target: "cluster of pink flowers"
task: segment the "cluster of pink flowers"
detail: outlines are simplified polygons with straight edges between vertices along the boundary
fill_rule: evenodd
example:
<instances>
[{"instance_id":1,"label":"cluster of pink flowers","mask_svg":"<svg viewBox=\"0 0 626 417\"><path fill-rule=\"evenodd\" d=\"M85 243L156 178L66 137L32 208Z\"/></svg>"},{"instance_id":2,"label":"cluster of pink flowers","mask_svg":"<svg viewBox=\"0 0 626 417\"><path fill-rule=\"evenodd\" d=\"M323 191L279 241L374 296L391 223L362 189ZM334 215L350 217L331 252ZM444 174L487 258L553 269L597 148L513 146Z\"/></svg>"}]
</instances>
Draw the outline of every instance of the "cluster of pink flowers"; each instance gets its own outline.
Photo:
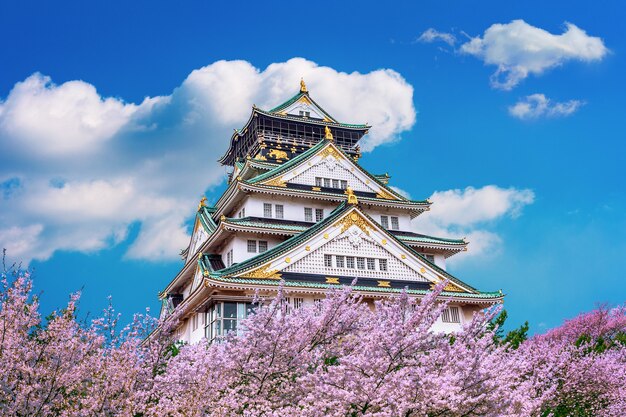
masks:
<instances>
[{"instance_id":1,"label":"cluster of pink flowers","mask_svg":"<svg viewBox=\"0 0 626 417\"><path fill-rule=\"evenodd\" d=\"M430 330L445 306L437 300L442 286L418 302L404 295L378 301L373 309L347 288L329 293L320 305L287 311L281 290L276 298L260 304L254 314L244 322L245 334L229 336L220 344L172 345L166 323L161 323L160 331L144 338L157 323L146 316L137 317L132 325L119 330L118 318L111 309L88 325L76 320L77 295L72 296L66 308L43 320L39 313L37 299L31 295L31 278L24 273L2 280L0 291L0 415L38 416L404 416L623 416L626 405L626 324L625 309L600 309L567 322L561 327L522 342L516 350L500 340L487 325L498 312L492 311L479 314L460 332L453 335L435 333Z\"/></svg>"}]
</instances>

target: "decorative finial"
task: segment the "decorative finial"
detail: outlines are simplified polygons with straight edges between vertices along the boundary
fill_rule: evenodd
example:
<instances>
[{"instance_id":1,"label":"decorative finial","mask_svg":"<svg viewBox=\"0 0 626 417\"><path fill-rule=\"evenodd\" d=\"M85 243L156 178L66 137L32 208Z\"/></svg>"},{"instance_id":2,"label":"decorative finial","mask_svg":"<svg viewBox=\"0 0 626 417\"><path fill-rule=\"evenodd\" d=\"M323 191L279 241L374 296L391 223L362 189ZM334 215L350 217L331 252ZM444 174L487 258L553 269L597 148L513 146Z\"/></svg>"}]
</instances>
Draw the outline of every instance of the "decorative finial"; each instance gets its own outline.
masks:
<instances>
[{"instance_id":1,"label":"decorative finial","mask_svg":"<svg viewBox=\"0 0 626 417\"><path fill-rule=\"evenodd\" d=\"M325 126L325 139L332 141L333 141L333 135L329 127L327 126Z\"/></svg>"},{"instance_id":2,"label":"decorative finial","mask_svg":"<svg viewBox=\"0 0 626 417\"><path fill-rule=\"evenodd\" d=\"M358 200L355 194L354 193L352 188L348 186L346 190L346 194L348 195L348 204L354 205L358 204Z\"/></svg>"},{"instance_id":3,"label":"decorative finial","mask_svg":"<svg viewBox=\"0 0 626 417\"><path fill-rule=\"evenodd\" d=\"M301 78L300 85L300 92L302 93L306 93L308 91L305 83L303 79L304 78Z\"/></svg>"},{"instance_id":4,"label":"decorative finial","mask_svg":"<svg viewBox=\"0 0 626 417\"><path fill-rule=\"evenodd\" d=\"M202 207L206 207L206 203L207 199L205 196L203 196L200 201L198 207L198 211L200 211Z\"/></svg>"}]
</instances>

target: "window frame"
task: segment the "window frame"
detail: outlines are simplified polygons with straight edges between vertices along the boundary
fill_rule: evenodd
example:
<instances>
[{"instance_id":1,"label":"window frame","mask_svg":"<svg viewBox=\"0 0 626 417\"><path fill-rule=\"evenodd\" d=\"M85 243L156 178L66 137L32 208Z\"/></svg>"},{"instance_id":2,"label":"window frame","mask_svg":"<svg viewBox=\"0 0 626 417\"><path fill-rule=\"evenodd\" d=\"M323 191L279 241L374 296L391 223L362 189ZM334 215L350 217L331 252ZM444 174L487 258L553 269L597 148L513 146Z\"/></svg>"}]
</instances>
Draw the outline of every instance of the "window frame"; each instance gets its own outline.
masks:
<instances>
[{"instance_id":1,"label":"window frame","mask_svg":"<svg viewBox=\"0 0 626 417\"><path fill-rule=\"evenodd\" d=\"M318 208L316 208L315 211L315 221L318 222L324 219L324 209Z\"/></svg>"},{"instance_id":2,"label":"window frame","mask_svg":"<svg viewBox=\"0 0 626 417\"><path fill-rule=\"evenodd\" d=\"M284 219L284 205L282 204L275 204L274 207L274 218L279 219Z\"/></svg>"},{"instance_id":3,"label":"window frame","mask_svg":"<svg viewBox=\"0 0 626 417\"><path fill-rule=\"evenodd\" d=\"M304 207L304 217L305 221L309 222L313 222L313 208L309 207Z\"/></svg>"},{"instance_id":4,"label":"window frame","mask_svg":"<svg viewBox=\"0 0 626 417\"><path fill-rule=\"evenodd\" d=\"M388 270L388 260L386 259L379 258L378 260L379 266L379 270L385 272L389 271Z\"/></svg>"},{"instance_id":5,"label":"window frame","mask_svg":"<svg viewBox=\"0 0 626 417\"><path fill-rule=\"evenodd\" d=\"M380 218L381 218L381 222L380 223L383 228L388 229L389 227L389 216L383 215L381 215Z\"/></svg>"}]
</instances>

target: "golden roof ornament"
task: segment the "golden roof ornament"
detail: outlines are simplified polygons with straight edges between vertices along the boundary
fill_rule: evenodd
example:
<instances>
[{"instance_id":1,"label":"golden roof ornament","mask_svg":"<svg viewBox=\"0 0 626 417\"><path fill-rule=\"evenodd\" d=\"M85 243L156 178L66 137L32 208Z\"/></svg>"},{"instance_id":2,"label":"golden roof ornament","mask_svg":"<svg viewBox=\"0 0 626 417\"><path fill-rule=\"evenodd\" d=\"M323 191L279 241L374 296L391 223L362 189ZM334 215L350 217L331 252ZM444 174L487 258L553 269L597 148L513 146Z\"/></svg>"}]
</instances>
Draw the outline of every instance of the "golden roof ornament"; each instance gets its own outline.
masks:
<instances>
[{"instance_id":1,"label":"golden roof ornament","mask_svg":"<svg viewBox=\"0 0 626 417\"><path fill-rule=\"evenodd\" d=\"M198 211L200 211L202 207L206 207L206 203L207 199L205 196L203 196L200 201L198 205Z\"/></svg>"},{"instance_id":2,"label":"golden roof ornament","mask_svg":"<svg viewBox=\"0 0 626 417\"><path fill-rule=\"evenodd\" d=\"M329 127L327 126L325 126L325 139L332 141L333 141L333 135Z\"/></svg>"},{"instance_id":3,"label":"golden roof ornament","mask_svg":"<svg viewBox=\"0 0 626 417\"><path fill-rule=\"evenodd\" d=\"M304 78L301 78L300 85L300 92L302 93L306 93L308 91L305 83L303 79Z\"/></svg>"},{"instance_id":4,"label":"golden roof ornament","mask_svg":"<svg viewBox=\"0 0 626 417\"><path fill-rule=\"evenodd\" d=\"M352 188L348 186L346 190L346 193L348 197L348 204L354 205L358 204L358 200Z\"/></svg>"}]
</instances>

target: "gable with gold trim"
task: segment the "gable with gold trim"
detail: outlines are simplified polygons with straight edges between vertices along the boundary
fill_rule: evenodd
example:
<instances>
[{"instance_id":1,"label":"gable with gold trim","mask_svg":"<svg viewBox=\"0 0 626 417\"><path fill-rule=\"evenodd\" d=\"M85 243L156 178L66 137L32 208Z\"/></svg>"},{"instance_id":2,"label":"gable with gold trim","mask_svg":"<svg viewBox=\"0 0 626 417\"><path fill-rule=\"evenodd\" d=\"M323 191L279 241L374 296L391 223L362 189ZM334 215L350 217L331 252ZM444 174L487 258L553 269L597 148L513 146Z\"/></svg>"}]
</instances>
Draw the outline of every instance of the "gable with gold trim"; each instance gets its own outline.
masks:
<instances>
[{"instance_id":1,"label":"gable with gold trim","mask_svg":"<svg viewBox=\"0 0 626 417\"><path fill-rule=\"evenodd\" d=\"M343 203L331 215L308 230L287 240L269 251L229 268L210 274L215 277L269 279L276 280L287 274L292 277L324 273L329 276L354 277L376 279L387 282L435 284L444 280L450 280L447 291L476 294L476 290L425 259L380 226L357 206ZM336 256L344 257L343 264L337 264ZM354 265L348 265L348 257L353 258ZM331 255L331 264L327 265L328 255ZM368 258L374 260L373 268Z\"/></svg>"}]
</instances>

